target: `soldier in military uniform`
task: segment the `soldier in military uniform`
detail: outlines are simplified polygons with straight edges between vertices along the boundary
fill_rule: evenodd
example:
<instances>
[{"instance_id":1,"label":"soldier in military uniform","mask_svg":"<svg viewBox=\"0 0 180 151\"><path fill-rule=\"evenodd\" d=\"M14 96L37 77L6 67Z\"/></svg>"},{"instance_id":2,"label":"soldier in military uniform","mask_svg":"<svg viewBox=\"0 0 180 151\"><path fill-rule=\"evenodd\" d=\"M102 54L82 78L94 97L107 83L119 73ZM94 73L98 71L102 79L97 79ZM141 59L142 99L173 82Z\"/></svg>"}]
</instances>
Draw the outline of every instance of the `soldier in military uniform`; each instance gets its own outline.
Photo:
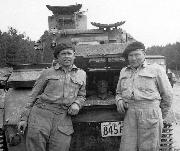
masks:
<instances>
[{"instance_id":1,"label":"soldier in military uniform","mask_svg":"<svg viewBox=\"0 0 180 151\"><path fill-rule=\"evenodd\" d=\"M74 65L75 53L75 48L70 44L63 43L56 46L54 53L55 60L58 60L58 64L48 69L43 70L43 71L38 79L35 84L31 94L28 98L29 100L25 110L22 114L20 123L17 128L25 130L27 126L26 145L27 151L68 151L70 146L71 136L73 132L73 128L71 119L71 115L77 115L85 100L86 90L85 91L86 79L86 73L82 70L78 68Z\"/></svg>"},{"instance_id":2,"label":"soldier in military uniform","mask_svg":"<svg viewBox=\"0 0 180 151\"><path fill-rule=\"evenodd\" d=\"M176 82L176 77L174 73L173 73L169 68L167 72L168 78L172 87L174 87L174 85Z\"/></svg>"},{"instance_id":3,"label":"soldier in military uniform","mask_svg":"<svg viewBox=\"0 0 180 151\"><path fill-rule=\"evenodd\" d=\"M121 141L120 147L120 151L159 151L160 141L163 124L162 118L166 118L168 112L171 106L172 101L173 97L173 92L167 76L165 71L159 64L147 65L145 58L145 46L140 42L133 42L127 46L123 54L124 58L128 61L129 65L121 70L116 92L116 100L117 108L120 113L126 112L124 120L124 126Z\"/></svg>"}]
</instances>

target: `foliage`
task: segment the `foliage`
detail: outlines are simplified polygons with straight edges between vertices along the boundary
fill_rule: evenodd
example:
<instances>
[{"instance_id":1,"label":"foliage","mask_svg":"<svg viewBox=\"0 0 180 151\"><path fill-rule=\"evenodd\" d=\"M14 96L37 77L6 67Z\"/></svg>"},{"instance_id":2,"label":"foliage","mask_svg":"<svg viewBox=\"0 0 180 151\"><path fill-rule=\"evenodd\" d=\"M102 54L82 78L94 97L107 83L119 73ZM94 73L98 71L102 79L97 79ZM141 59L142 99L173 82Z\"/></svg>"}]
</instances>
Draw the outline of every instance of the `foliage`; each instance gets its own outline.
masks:
<instances>
[{"instance_id":1,"label":"foliage","mask_svg":"<svg viewBox=\"0 0 180 151\"><path fill-rule=\"evenodd\" d=\"M150 55L161 55L165 56L167 60L167 64L170 69L179 70L180 70L180 43L178 42L174 43L176 44L169 44L165 46L153 46L149 48L147 48L147 54Z\"/></svg>"},{"instance_id":2,"label":"foliage","mask_svg":"<svg viewBox=\"0 0 180 151\"><path fill-rule=\"evenodd\" d=\"M18 31L10 26L8 32L4 32L0 31L0 59L1 57L0 63L0 67L5 66L8 64L32 63L46 62L52 62L53 56L53 51L50 47L53 37L49 35L49 31L45 31L43 35L40 38L40 44L43 49L37 50L34 49L34 46L35 42L30 40L30 38L25 36L25 34L18 33ZM176 42L175 44L168 44L165 46L154 46L147 48L147 54L150 55L161 55L165 56L167 60L167 64L170 69L179 70L180 70L180 42Z\"/></svg>"},{"instance_id":3,"label":"foliage","mask_svg":"<svg viewBox=\"0 0 180 151\"><path fill-rule=\"evenodd\" d=\"M19 32L15 29L11 27L10 27L7 32L4 32L0 31L0 57L1 59L0 64L1 68L2 66L6 66L9 64L15 64L24 63L22 64L29 63L34 63L38 62L37 54L35 50L34 49L34 41L31 41L30 38L25 36L25 34L17 33Z\"/></svg>"},{"instance_id":4,"label":"foliage","mask_svg":"<svg viewBox=\"0 0 180 151\"><path fill-rule=\"evenodd\" d=\"M43 35L40 37L41 43L42 46L43 44L42 48L43 46L43 52L42 56L43 56L42 62L51 63L53 59L53 51L51 47L51 43L53 39L53 38L49 33L48 31L45 31Z\"/></svg>"}]
</instances>

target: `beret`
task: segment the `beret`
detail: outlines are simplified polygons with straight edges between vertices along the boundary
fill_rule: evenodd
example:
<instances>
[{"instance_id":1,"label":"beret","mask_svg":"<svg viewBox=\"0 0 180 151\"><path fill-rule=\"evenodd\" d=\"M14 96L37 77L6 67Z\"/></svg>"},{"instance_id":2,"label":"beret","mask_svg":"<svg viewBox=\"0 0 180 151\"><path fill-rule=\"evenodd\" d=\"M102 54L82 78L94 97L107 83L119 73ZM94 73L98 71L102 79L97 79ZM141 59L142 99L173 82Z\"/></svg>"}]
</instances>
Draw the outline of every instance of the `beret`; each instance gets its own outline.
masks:
<instances>
[{"instance_id":1,"label":"beret","mask_svg":"<svg viewBox=\"0 0 180 151\"><path fill-rule=\"evenodd\" d=\"M122 55L122 57L124 57L127 61L128 55L129 53L133 51L135 51L139 49L144 51L145 53L145 47L143 43L136 41L131 43L125 48L125 49Z\"/></svg>"},{"instance_id":2,"label":"beret","mask_svg":"<svg viewBox=\"0 0 180 151\"><path fill-rule=\"evenodd\" d=\"M58 44L55 48L54 51L53 55L54 53L54 58L58 59L57 58L58 54L63 50L67 49L71 49L74 50L75 53L75 48L72 43L62 43Z\"/></svg>"}]
</instances>

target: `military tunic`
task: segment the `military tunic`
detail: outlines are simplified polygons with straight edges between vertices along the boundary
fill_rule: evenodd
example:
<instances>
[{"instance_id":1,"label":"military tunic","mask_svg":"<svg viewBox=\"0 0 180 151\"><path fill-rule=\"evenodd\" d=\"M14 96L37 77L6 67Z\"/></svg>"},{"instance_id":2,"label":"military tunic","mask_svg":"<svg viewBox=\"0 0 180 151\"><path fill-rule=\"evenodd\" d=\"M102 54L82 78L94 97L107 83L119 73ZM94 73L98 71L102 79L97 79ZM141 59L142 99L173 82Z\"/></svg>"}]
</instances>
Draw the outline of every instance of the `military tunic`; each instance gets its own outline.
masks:
<instances>
[{"instance_id":1,"label":"military tunic","mask_svg":"<svg viewBox=\"0 0 180 151\"><path fill-rule=\"evenodd\" d=\"M162 127L162 117L165 118L171 106L172 101L173 97L172 88L168 80L168 78L164 70L161 66L156 64L147 65L145 61L142 66L136 69L130 66L126 67L121 70L116 92L116 100L122 99L128 103L128 109L125 115L123 133L120 147L120 151L155 151L159 150L159 146L160 142Z\"/></svg>"},{"instance_id":2,"label":"military tunic","mask_svg":"<svg viewBox=\"0 0 180 151\"><path fill-rule=\"evenodd\" d=\"M73 128L72 124L71 117L67 112L68 109L72 103L77 103L81 108L85 100L86 90L85 91L86 79L86 73L82 70L73 65L69 71L65 71L61 66L57 66L44 70L36 82L33 89L31 94L28 98L28 103L25 110L22 114L21 120L28 120L28 126L26 139L26 143L27 151L68 151L70 146L71 136L73 132Z\"/></svg>"}]
</instances>

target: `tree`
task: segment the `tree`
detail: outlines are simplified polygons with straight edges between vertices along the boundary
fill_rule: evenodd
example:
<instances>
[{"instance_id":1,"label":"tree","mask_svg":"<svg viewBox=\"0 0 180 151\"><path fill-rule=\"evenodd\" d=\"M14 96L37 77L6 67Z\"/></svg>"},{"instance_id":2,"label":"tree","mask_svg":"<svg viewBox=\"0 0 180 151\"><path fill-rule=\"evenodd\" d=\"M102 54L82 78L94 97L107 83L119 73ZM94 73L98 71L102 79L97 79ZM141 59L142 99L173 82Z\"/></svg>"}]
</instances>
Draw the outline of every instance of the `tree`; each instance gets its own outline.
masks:
<instances>
[{"instance_id":1,"label":"tree","mask_svg":"<svg viewBox=\"0 0 180 151\"><path fill-rule=\"evenodd\" d=\"M147 54L152 55L162 55L166 57L167 61L168 68L176 70L180 69L180 43L178 42L174 43L176 44L168 44L165 46L153 46L147 49Z\"/></svg>"},{"instance_id":2,"label":"tree","mask_svg":"<svg viewBox=\"0 0 180 151\"><path fill-rule=\"evenodd\" d=\"M53 51L51 47L52 37L49 33L50 32L46 31L44 33L40 38L41 44L43 49L41 55L42 53L43 59L42 58L43 62L50 63L52 62L53 58Z\"/></svg>"},{"instance_id":3,"label":"tree","mask_svg":"<svg viewBox=\"0 0 180 151\"><path fill-rule=\"evenodd\" d=\"M7 66L5 65L10 64L29 63L36 63L37 59L35 59L37 54L35 50L34 51L34 46L35 42L30 40L30 38L25 36L25 34L20 33L19 34L17 30L11 27L8 30L8 32L1 32L0 30L0 58L1 56L0 66Z\"/></svg>"}]
</instances>

